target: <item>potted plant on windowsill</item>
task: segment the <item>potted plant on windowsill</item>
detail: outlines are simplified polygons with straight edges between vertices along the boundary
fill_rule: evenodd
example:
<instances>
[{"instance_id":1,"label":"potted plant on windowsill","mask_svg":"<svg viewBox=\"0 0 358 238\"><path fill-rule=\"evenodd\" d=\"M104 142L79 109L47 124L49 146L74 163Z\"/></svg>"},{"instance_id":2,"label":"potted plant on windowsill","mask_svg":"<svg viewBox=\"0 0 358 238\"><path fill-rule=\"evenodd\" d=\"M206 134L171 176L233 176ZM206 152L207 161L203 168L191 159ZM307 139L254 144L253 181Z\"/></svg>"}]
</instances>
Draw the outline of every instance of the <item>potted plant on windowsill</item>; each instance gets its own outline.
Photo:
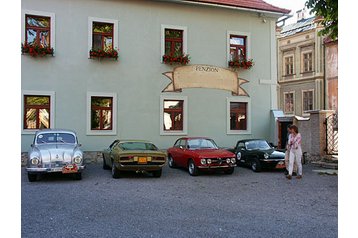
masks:
<instances>
[{"instance_id":1,"label":"potted plant on windowsill","mask_svg":"<svg viewBox=\"0 0 358 238\"><path fill-rule=\"evenodd\" d=\"M228 62L228 66L234 68L250 69L252 68L254 64L253 59L235 59L233 60L232 60Z\"/></svg>"},{"instance_id":2,"label":"potted plant on windowsill","mask_svg":"<svg viewBox=\"0 0 358 238\"><path fill-rule=\"evenodd\" d=\"M95 58L99 59L106 58L112 58L116 60L118 60L119 54L117 49L101 50L103 49L91 49L89 53L90 53L90 59L94 59Z\"/></svg>"},{"instance_id":3,"label":"potted plant on windowsill","mask_svg":"<svg viewBox=\"0 0 358 238\"><path fill-rule=\"evenodd\" d=\"M190 62L190 58L189 54L183 54L179 56L177 56L163 55L162 59L164 64L171 64L169 65L176 64L186 65Z\"/></svg>"},{"instance_id":4,"label":"potted plant on windowsill","mask_svg":"<svg viewBox=\"0 0 358 238\"><path fill-rule=\"evenodd\" d=\"M54 56L54 49L50 47L46 47L38 44L32 44L30 45L26 43L22 43L21 46L21 50L22 54L28 54L33 57L37 57L38 56L42 57L48 55Z\"/></svg>"}]
</instances>

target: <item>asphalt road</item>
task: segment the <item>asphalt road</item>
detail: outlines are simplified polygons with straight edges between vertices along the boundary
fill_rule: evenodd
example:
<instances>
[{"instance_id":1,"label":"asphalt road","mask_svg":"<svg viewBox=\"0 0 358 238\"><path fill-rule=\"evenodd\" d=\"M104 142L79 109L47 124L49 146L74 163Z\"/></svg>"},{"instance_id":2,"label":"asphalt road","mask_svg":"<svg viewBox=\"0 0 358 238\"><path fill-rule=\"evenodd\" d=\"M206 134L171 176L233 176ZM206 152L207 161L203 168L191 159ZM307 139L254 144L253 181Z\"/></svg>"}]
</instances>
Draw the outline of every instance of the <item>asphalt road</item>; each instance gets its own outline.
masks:
<instances>
[{"instance_id":1,"label":"asphalt road","mask_svg":"<svg viewBox=\"0 0 358 238\"><path fill-rule=\"evenodd\" d=\"M46 176L40 181L32 183L28 182L26 172L22 167L21 200L21 231L22 237L67 237L217 237L321 237L338 237L338 176L321 175L311 170L318 168L309 165L303 165L304 178L300 180L296 179L287 180L282 172L268 171L256 173L247 168L238 167L232 175L216 174L208 174L192 177L184 170L165 167L161 178L154 178L148 175L127 174L124 178L112 179L110 171L103 170L100 164L89 164L83 174L83 180L77 181L64 175Z\"/></svg>"}]
</instances>

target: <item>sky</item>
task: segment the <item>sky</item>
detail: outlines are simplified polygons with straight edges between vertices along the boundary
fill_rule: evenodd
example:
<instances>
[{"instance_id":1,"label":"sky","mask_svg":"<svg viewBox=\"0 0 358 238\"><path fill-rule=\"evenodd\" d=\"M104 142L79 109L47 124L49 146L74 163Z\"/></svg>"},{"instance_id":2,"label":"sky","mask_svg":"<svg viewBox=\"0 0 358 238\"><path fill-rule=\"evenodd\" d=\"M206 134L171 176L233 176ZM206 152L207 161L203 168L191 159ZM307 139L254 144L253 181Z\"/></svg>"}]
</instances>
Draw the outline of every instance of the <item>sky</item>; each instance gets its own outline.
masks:
<instances>
[{"instance_id":1,"label":"sky","mask_svg":"<svg viewBox=\"0 0 358 238\"><path fill-rule=\"evenodd\" d=\"M294 16L292 17L286 21L286 24L296 23L296 11L301 9L304 7L307 0L263 0L266 2L272 5L283 8L291 10L291 13L289 14ZM307 14L309 14L309 10L308 9Z\"/></svg>"}]
</instances>

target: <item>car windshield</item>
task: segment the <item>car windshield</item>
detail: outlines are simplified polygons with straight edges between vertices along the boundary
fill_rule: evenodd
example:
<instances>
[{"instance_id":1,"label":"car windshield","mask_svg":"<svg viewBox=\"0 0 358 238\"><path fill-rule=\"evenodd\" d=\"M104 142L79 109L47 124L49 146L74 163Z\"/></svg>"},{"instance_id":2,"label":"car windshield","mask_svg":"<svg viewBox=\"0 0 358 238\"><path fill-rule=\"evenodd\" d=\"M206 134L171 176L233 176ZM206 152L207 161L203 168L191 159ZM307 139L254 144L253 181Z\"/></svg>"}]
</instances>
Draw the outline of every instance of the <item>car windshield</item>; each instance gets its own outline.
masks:
<instances>
[{"instance_id":1,"label":"car windshield","mask_svg":"<svg viewBox=\"0 0 358 238\"><path fill-rule=\"evenodd\" d=\"M122 142L124 143L120 143L119 146L122 150L158 150L156 146L154 144L145 142Z\"/></svg>"},{"instance_id":2,"label":"car windshield","mask_svg":"<svg viewBox=\"0 0 358 238\"><path fill-rule=\"evenodd\" d=\"M76 139L74 135L69 133L42 133L37 136L36 141L37 144L57 143L67 143L72 144L76 143Z\"/></svg>"},{"instance_id":3,"label":"car windshield","mask_svg":"<svg viewBox=\"0 0 358 238\"><path fill-rule=\"evenodd\" d=\"M218 148L214 141L210 139L191 139L187 141L188 150L189 149L218 149Z\"/></svg>"},{"instance_id":4,"label":"car windshield","mask_svg":"<svg viewBox=\"0 0 358 238\"><path fill-rule=\"evenodd\" d=\"M271 146L264 140L255 140L253 141L249 141L245 143L246 149L249 150L266 150L271 149Z\"/></svg>"}]
</instances>

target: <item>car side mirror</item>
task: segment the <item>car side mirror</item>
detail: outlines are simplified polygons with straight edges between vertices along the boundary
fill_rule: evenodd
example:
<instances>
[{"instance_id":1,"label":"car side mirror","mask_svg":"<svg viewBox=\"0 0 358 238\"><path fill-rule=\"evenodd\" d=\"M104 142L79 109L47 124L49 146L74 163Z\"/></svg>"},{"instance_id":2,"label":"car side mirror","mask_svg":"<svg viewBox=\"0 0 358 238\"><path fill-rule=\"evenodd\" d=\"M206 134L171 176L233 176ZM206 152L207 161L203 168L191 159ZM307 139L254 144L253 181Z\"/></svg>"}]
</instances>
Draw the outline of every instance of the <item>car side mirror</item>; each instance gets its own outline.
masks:
<instances>
[{"instance_id":1,"label":"car side mirror","mask_svg":"<svg viewBox=\"0 0 358 238\"><path fill-rule=\"evenodd\" d=\"M184 148L181 144L179 147L182 151Z\"/></svg>"}]
</instances>

